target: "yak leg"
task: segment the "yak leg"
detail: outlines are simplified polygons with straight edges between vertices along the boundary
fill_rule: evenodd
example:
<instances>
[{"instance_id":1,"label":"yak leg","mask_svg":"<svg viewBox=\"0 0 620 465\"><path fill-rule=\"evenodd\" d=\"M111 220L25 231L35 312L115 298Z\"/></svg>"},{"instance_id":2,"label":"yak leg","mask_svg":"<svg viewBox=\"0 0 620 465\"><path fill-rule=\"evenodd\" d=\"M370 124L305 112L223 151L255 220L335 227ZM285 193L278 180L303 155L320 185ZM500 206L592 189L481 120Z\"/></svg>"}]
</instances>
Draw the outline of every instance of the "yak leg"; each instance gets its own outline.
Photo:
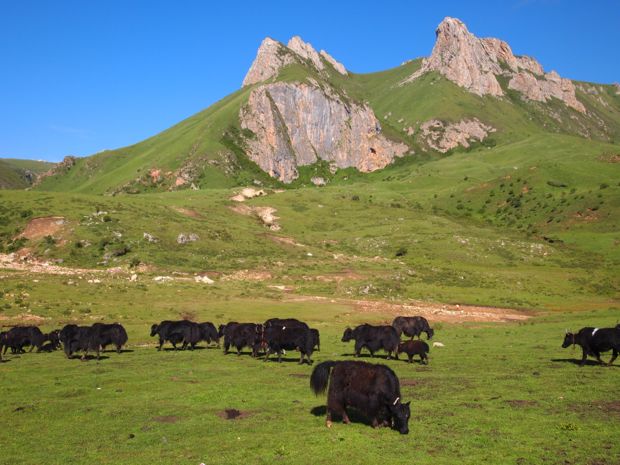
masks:
<instances>
[{"instance_id":1,"label":"yak leg","mask_svg":"<svg viewBox=\"0 0 620 465\"><path fill-rule=\"evenodd\" d=\"M619 351L618 350L614 348L612 354L612 356L609 362L608 361L608 365L612 365L616 359L618 355Z\"/></svg>"},{"instance_id":2,"label":"yak leg","mask_svg":"<svg viewBox=\"0 0 620 465\"><path fill-rule=\"evenodd\" d=\"M594 355L598 362L602 364L605 364L601 358L600 356L600 352L596 351L594 351Z\"/></svg>"},{"instance_id":3,"label":"yak leg","mask_svg":"<svg viewBox=\"0 0 620 465\"><path fill-rule=\"evenodd\" d=\"M332 413L341 416L343 423L348 424L350 423L350 420L345 409L344 404L341 400L334 400L332 401L328 400L327 412L327 416L326 423L327 427L331 427L332 421Z\"/></svg>"},{"instance_id":4,"label":"yak leg","mask_svg":"<svg viewBox=\"0 0 620 465\"><path fill-rule=\"evenodd\" d=\"M580 366L584 366L586 362L588 354L588 351L584 348L582 348L582 359L580 363Z\"/></svg>"},{"instance_id":5,"label":"yak leg","mask_svg":"<svg viewBox=\"0 0 620 465\"><path fill-rule=\"evenodd\" d=\"M355 357L360 357L361 349L363 348L363 344L356 341L355 346Z\"/></svg>"},{"instance_id":6,"label":"yak leg","mask_svg":"<svg viewBox=\"0 0 620 465\"><path fill-rule=\"evenodd\" d=\"M265 351L265 356L264 361L267 361L271 352L271 349L268 347Z\"/></svg>"}]
</instances>

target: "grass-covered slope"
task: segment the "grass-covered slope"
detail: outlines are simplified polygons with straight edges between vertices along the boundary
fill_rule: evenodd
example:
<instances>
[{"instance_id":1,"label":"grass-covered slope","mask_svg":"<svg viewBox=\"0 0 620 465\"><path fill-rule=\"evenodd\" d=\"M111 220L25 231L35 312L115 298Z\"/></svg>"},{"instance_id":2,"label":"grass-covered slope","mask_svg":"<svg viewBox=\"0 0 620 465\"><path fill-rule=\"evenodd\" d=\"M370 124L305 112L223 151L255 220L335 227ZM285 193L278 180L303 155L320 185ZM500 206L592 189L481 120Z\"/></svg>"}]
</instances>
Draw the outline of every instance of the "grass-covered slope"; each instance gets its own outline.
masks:
<instances>
[{"instance_id":1,"label":"grass-covered slope","mask_svg":"<svg viewBox=\"0 0 620 465\"><path fill-rule=\"evenodd\" d=\"M199 188L220 188L250 182L254 179L267 179L267 175L245 157L237 146L239 141L238 112L248 94L248 89L243 89L227 97L205 110L187 119L165 131L137 144L116 150L111 150L78 160L75 166L60 175L47 178L38 186L38 190L61 191L71 191L95 194L134 193L171 190L176 188L189 189L192 183ZM179 186L175 186L177 178L185 176L189 181ZM152 170L160 171L154 176Z\"/></svg>"},{"instance_id":2,"label":"grass-covered slope","mask_svg":"<svg viewBox=\"0 0 620 465\"><path fill-rule=\"evenodd\" d=\"M55 164L49 162L32 160L12 159L0 159L0 189L22 189L30 186L37 175L46 171L52 168Z\"/></svg>"}]
</instances>

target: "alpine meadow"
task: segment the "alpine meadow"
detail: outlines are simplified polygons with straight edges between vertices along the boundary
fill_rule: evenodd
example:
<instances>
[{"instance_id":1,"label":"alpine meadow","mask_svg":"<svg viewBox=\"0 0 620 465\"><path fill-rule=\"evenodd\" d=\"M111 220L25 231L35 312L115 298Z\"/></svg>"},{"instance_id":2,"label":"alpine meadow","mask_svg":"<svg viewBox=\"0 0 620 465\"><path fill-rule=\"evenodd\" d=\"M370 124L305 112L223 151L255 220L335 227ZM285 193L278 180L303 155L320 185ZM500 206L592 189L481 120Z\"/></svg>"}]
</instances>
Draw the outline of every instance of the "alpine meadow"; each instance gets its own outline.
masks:
<instances>
[{"instance_id":1,"label":"alpine meadow","mask_svg":"<svg viewBox=\"0 0 620 465\"><path fill-rule=\"evenodd\" d=\"M439 25L431 54L378 73L356 74L328 53L295 36L287 44L264 38L239 90L164 131L134 145L55 163L0 158L0 452L0 464L351 464L374 463L409 464L620 465L620 362L607 364L620 350L620 85L574 81L546 68L533 57L516 55L504 40L476 37L460 19L446 17ZM399 352L393 340L423 340L429 360ZM433 329L412 336L391 324L398 315ZM112 323L122 324L129 340L119 340ZM213 334L194 323L213 322ZM330 376L326 394L316 387Z\"/></svg>"}]
</instances>

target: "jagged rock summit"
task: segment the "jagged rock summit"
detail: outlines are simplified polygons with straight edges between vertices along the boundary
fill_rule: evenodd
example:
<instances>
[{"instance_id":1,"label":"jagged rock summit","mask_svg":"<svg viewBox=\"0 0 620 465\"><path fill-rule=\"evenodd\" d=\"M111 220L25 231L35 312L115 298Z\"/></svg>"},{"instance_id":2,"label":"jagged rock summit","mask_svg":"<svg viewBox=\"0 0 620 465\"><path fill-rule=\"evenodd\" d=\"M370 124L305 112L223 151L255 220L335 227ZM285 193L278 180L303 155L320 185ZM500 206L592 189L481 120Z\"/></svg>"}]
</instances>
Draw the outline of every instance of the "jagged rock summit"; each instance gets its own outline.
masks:
<instances>
[{"instance_id":1,"label":"jagged rock summit","mask_svg":"<svg viewBox=\"0 0 620 465\"><path fill-rule=\"evenodd\" d=\"M317 52L310 43L304 42L298 35L291 38L286 46L279 42L268 37L264 39L259 48L256 57L243 81L243 87L265 81L278 75L279 71L286 66L296 62L303 64L309 63L319 72L324 71L326 67L325 62L329 63L337 72L343 75L348 75L346 68L329 54L323 50Z\"/></svg>"},{"instance_id":2,"label":"jagged rock summit","mask_svg":"<svg viewBox=\"0 0 620 465\"><path fill-rule=\"evenodd\" d=\"M258 51L257 56L243 82L244 86L259 84L251 91L247 103L239 113L241 127L254 135L245 141L247 155L271 176L288 184L299 176L298 167L312 164L322 160L328 162L333 169L354 167L363 173L383 168L408 151L407 145L389 140L382 134L380 125L373 111L367 104L350 100L344 91L334 89L326 80L320 83L315 78L308 78L303 82L268 82L271 78L275 78L285 66L296 63L313 68L321 77L326 77L330 66L339 74L348 75L345 67L324 51L318 52L309 44L296 35L286 45L268 38L264 40Z\"/></svg>"},{"instance_id":3,"label":"jagged rock summit","mask_svg":"<svg viewBox=\"0 0 620 465\"><path fill-rule=\"evenodd\" d=\"M403 84L413 81L429 71L435 71L456 84L478 95L490 95L501 98L505 93L497 77L502 76L508 79L508 89L519 91L524 99L545 102L552 98L558 99L568 106L582 113L586 112L584 105L577 99L572 81L562 78L554 71L545 74L542 66L533 58L525 56L515 56L507 43L495 38L478 38L468 31L464 23L457 18L445 17L436 30L437 39L430 57L425 59L421 68L405 80Z\"/></svg>"}]
</instances>

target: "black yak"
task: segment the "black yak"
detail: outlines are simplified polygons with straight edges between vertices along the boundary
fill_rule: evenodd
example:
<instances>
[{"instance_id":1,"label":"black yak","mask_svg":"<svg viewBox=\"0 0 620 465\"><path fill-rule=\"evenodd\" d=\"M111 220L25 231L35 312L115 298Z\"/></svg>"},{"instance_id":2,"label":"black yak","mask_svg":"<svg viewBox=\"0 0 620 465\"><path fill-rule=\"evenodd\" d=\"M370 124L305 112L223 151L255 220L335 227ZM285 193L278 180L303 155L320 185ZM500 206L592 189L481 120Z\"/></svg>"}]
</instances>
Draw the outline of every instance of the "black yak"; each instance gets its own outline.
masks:
<instances>
[{"instance_id":1,"label":"black yak","mask_svg":"<svg viewBox=\"0 0 620 465\"><path fill-rule=\"evenodd\" d=\"M391 354L397 350L399 339L397 332L392 326L374 326L366 324L362 324L353 329L347 328L344 333L342 338L342 342L347 342L351 340L355 340L355 356L359 357L362 349L367 348L373 358L376 351L382 349L388 353L388 359L391 358Z\"/></svg>"},{"instance_id":2,"label":"black yak","mask_svg":"<svg viewBox=\"0 0 620 465\"><path fill-rule=\"evenodd\" d=\"M336 414L342 417L344 423L350 423L346 408L351 406L364 414L370 419L373 427L384 426L391 426L402 434L408 434L408 423L410 416L410 402L402 403L401 398L399 380L395 373L388 366L357 361L325 361L316 366L311 375L310 382L310 387L316 395L323 393L329 384L327 406L326 427L332 427L332 415Z\"/></svg>"},{"instance_id":3,"label":"black yak","mask_svg":"<svg viewBox=\"0 0 620 465\"><path fill-rule=\"evenodd\" d=\"M421 334L425 332L428 340L432 339L434 332L425 317L419 316L407 317L399 316L394 319L392 325L397 331L399 338L403 333L412 339L415 337L421 338Z\"/></svg>"},{"instance_id":4,"label":"black yak","mask_svg":"<svg viewBox=\"0 0 620 465\"><path fill-rule=\"evenodd\" d=\"M572 333L567 331L562 346L564 349L572 345L579 345L582 349L582 359L579 365L583 366L586 362L588 355L593 356L602 364L604 363L600 357L601 352L612 350L612 356L608 364L612 365L620 351L620 324L612 328L604 328L584 327L576 333Z\"/></svg>"},{"instance_id":5,"label":"black yak","mask_svg":"<svg viewBox=\"0 0 620 465\"><path fill-rule=\"evenodd\" d=\"M421 363L425 363L428 364L428 357L429 347L427 343L423 341L419 340L410 340L399 343L396 353L396 358L398 359L399 354L403 353L407 354L409 363L412 363L413 356L418 355L421 359Z\"/></svg>"}]
</instances>

